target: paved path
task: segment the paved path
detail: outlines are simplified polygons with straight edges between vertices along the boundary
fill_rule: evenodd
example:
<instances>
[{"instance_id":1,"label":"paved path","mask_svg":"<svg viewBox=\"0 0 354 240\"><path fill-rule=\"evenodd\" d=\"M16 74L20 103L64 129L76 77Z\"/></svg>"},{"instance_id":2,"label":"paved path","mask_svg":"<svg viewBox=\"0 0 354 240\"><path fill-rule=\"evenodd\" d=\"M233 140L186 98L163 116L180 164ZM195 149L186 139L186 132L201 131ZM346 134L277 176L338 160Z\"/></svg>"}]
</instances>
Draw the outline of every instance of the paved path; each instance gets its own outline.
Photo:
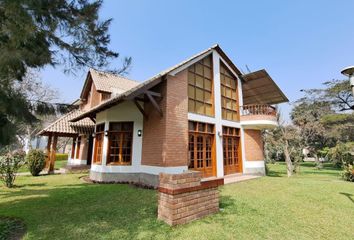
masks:
<instances>
[{"instance_id":1,"label":"paved path","mask_svg":"<svg viewBox=\"0 0 354 240\"><path fill-rule=\"evenodd\" d=\"M61 168L58 170L54 170L54 174L64 174L65 172L65 170ZM18 176L24 176L31 175L31 173L29 172L22 172L20 173L15 174ZM47 171L43 171L39 174L42 175L47 175Z\"/></svg>"},{"instance_id":2,"label":"paved path","mask_svg":"<svg viewBox=\"0 0 354 240\"><path fill-rule=\"evenodd\" d=\"M234 175L229 175L224 177L224 184L234 183L237 182L244 181L252 179L260 178L262 176L254 175L248 175L236 174L232 174Z\"/></svg>"}]
</instances>

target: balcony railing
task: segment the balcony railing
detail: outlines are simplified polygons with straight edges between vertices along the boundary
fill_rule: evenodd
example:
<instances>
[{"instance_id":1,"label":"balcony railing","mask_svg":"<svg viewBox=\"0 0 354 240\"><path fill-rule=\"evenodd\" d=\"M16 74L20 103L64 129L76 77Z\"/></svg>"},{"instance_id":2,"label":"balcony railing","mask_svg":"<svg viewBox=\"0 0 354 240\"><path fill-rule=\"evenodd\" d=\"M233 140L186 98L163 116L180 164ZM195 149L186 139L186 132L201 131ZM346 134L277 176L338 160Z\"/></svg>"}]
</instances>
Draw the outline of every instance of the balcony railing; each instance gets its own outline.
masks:
<instances>
[{"instance_id":1,"label":"balcony railing","mask_svg":"<svg viewBox=\"0 0 354 240\"><path fill-rule=\"evenodd\" d=\"M241 116L248 116L259 115L263 115L276 116L277 113L275 107L269 105L259 104L254 104L252 105L245 105L240 107L240 110Z\"/></svg>"}]
</instances>

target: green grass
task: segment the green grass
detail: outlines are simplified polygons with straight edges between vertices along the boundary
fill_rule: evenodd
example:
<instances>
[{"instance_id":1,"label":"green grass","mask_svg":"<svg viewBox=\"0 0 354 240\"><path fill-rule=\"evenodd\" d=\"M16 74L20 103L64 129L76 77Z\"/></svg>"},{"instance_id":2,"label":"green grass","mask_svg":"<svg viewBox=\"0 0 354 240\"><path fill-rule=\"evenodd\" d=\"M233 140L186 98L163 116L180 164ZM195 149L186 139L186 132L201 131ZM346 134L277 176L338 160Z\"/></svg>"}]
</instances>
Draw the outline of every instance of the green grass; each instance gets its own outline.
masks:
<instances>
[{"instance_id":1,"label":"green grass","mask_svg":"<svg viewBox=\"0 0 354 240\"><path fill-rule=\"evenodd\" d=\"M40 176L41 177L23 176L19 177L16 183L18 187L10 190L0 187L0 216L11 216L23 219L27 226L27 232L25 239L205 239L336 239L354 239L354 184L342 181L339 176L339 171L328 166L321 170L315 170L312 163L305 163L300 169L301 173L291 178L285 177L285 168L283 164L270 165L271 176L224 186L220 188L222 212L188 224L172 228L156 219L157 211L157 194L155 190L140 189L128 185L110 184L98 185L85 183L78 178L84 175L76 174Z\"/></svg>"}]
</instances>

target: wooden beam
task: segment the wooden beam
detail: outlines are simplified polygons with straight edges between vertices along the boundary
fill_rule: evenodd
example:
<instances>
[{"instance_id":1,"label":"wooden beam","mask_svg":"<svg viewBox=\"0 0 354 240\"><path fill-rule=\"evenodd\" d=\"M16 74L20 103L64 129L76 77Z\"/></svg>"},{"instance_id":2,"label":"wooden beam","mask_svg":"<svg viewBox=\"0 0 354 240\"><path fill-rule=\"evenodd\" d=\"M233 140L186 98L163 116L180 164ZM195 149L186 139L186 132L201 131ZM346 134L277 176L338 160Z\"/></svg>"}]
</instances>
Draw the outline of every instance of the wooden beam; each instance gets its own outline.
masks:
<instances>
[{"instance_id":1,"label":"wooden beam","mask_svg":"<svg viewBox=\"0 0 354 240\"><path fill-rule=\"evenodd\" d=\"M148 118L148 116L142 107L139 103L137 99L134 99L134 102L137 107L142 114L145 118Z\"/></svg>"},{"instance_id":2,"label":"wooden beam","mask_svg":"<svg viewBox=\"0 0 354 240\"><path fill-rule=\"evenodd\" d=\"M151 96L158 97L160 98L161 96L161 94L159 93L148 90L147 92L146 90L146 95L148 92Z\"/></svg>"},{"instance_id":3,"label":"wooden beam","mask_svg":"<svg viewBox=\"0 0 354 240\"><path fill-rule=\"evenodd\" d=\"M54 172L54 166L56 158L56 152L58 137L57 135L54 135L53 142L51 148L50 165L49 164L48 174L53 174Z\"/></svg>"},{"instance_id":4,"label":"wooden beam","mask_svg":"<svg viewBox=\"0 0 354 240\"><path fill-rule=\"evenodd\" d=\"M90 118L92 122L96 123L96 119L94 117L90 116L89 118Z\"/></svg>"},{"instance_id":5,"label":"wooden beam","mask_svg":"<svg viewBox=\"0 0 354 240\"><path fill-rule=\"evenodd\" d=\"M149 92L148 90L146 93L146 94L152 104L155 108L160 114L161 118L163 115L163 113L159 106L155 100Z\"/></svg>"},{"instance_id":6,"label":"wooden beam","mask_svg":"<svg viewBox=\"0 0 354 240\"><path fill-rule=\"evenodd\" d=\"M45 168L49 168L50 162L51 150L52 136L50 133L48 136L46 151L46 159Z\"/></svg>"}]
</instances>

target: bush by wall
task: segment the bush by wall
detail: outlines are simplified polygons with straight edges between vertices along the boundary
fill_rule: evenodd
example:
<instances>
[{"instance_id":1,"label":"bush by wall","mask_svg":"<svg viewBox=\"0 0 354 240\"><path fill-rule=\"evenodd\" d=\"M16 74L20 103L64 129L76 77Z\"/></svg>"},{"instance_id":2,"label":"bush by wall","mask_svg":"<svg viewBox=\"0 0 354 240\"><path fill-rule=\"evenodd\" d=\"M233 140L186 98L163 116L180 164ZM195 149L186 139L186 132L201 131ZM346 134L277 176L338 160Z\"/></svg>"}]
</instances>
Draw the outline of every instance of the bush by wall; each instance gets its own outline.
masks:
<instances>
[{"instance_id":1,"label":"bush by wall","mask_svg":"<svg viewBox=\"0 0 354 240\"><path fill-rule=\"evenodd\" d=\"M9 151L7 148L4 152L0 152L0 181L4 182L5 186L9 188L13 187L16 176L16 174L21 166L24 164L24 159L25 153L22 151Z\"/></svg>"},{"instance_id":2,"label":"bush by wall","mask_svg":"<svg viewBox=\"0 0 354 240\"><path fill-rule=\"evenodd\" d=\"M26 161L30 172L33 176L38 176L40 172L44 169L45 165L45 155L43 151L37 149L33 149L29 151L26 157Z\"/></svg>"}]
</instances>

